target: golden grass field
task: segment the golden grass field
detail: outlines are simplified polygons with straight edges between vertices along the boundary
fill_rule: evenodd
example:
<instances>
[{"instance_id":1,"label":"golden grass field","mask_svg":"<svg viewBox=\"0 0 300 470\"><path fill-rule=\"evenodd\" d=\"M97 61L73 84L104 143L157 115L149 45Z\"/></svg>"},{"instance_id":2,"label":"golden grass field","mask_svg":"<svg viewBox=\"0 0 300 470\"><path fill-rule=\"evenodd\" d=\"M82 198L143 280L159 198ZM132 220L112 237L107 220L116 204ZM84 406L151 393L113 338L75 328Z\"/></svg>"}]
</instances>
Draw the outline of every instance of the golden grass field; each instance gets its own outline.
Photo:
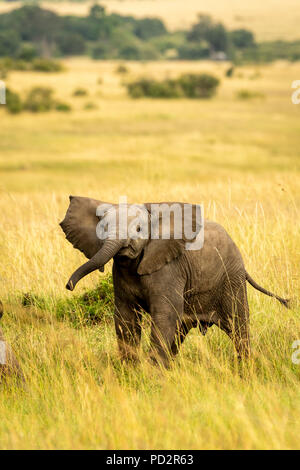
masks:
<instances>
[{"instance_id":1,"label":"golden grass field","mask_svg":"<svg viewBox=\"0 0 300 470\"><path fill-rule=\"evenodd\" d=\"M195 22L199 13L206 13L211 15L216 19L223 22L229 29L247 28L255 32L258 40L299 39L299 29L300 13L298 0L267 0L263 2L259 0L254 0L250 2L235 0L161 0L103 0L99 2L106 7L108 12L112 12L139 17L155 16L163 19L168 27L173 30L177 29L188 28ZM60 14L86 15L94 1L71 2L50 0L51 1L40 2L45 8L52 9ZM20 6L24 2L15 2L11 3L0 1L0 12L9 10Z\"/></svg>"},{"instance_id":2,"label":"golden grass field","mask_svg":"<svg viewBox=\"0 0 300 470\"><path fill-rule=\"evenodd\" d=\"M0 247L1 253L0 292L6 311L1 323L6 338L12 345L22 365L27 382L25 391L13 385L0 391L0 448L5 449L286 449L299 449L300 415L300 365L291 363L292 343L300 337L299 293L300 238L299 223L300 195L300 158L299 107L291 102L291 82L300 78L300 65L281 63L265 66L239 67L232 79L224 78L226 64L165 62L141 64L128 63L129 77L122 78L115 72L117 63L72 59L65 62L66 72L54 74L11 72L6 85L22 93L36 85L51 86L59 97L73 106L73 112L10 115L0 108ZM117 343L111 321L104 321L96 326L73 327L71 323L58 321L50 308L59 299L66 299L96 285L101 275L95 273L82 280L73 294L63 288L71 273L85 258L66 241L58 224L67 209L69 194L82 195L117 202L120 195L126 195L131 202L174 200L203 203L206 216L223 224L240 247L248 271L260 284L281 295L293 298L293 308L287 311L280 304L249 287L253 359L240 367L235 362L232 344L218 328L212 328L204 339L195 331L190 334L171 370L164 372L151 366L145 358L139 367L122 367L118 361ZM202 70L214 72L222 81L218 94L210 101L129 99L120 81L143 75L162 77ZM43 310L21 307L20 296L25 292L40 294L48 298L48 307ZM261 93L256 99L240 100L235 95L242 89ZM71 93L78 87L88 89L89 96L74 98ZM143 343L144 357L148 343L146 334ZM89 102L97 106L93 109L84 109Z\"/></svg>"}]
</instances>

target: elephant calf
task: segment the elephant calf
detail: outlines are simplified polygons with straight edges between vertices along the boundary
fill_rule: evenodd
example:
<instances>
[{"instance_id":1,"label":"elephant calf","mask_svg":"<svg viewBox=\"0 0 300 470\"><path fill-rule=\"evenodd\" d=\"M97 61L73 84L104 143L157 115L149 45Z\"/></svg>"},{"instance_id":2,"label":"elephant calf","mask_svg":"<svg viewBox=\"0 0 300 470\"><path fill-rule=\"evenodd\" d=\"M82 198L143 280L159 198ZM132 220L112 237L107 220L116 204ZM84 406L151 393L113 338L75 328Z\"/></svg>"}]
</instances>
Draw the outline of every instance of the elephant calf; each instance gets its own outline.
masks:
<instances>
[{"instance_id":1,"label":"elephant calf","mask_svg":"<svg viewBox=\"0 0 300 470\"><path fill-rule=\"evenodd\" d=\"M106 240L99 239L95 231L101 217L96 215L97 207L107 203L89 198L70 196L70 204L64 219L60 224L68 240L90 260L75 271L66 287L71 291L82 277L97 269L103 270L104 265L113 258L113 277L115 297L115 325L121 357L128 360L136 358L141 335L140 316L142 310L149 312L152 318L151 347L153 358L167 367L171 356L176 354L190 329L197 326L204 335L210 326L217 325L232 339L239 357L247 357L250 352L249 329L249 311L247 297L247 282L264 294L274 297L287 307L288 301L260 287L247 273L239 250L224 228L215 222L205 221L204 242L202 249L187 251L183 239L133 239L128 236L113 238L109 234ZM152 216L150 204L145 204L150 224ZM111 216L109 210L106 215L107 221ZM114 206L117 214L120 206Z\"/></svg>"}]
</instances>

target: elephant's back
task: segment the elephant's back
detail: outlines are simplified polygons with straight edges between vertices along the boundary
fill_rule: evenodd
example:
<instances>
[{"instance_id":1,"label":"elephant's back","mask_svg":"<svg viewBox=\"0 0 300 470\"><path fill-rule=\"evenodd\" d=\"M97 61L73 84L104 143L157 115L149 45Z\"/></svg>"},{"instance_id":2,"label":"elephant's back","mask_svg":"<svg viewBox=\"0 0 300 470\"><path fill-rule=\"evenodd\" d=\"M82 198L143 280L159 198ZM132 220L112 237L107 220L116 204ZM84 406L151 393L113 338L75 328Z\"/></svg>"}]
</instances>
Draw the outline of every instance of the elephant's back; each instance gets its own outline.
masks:
<instances>
[{"instance_id":1,"label":"elephant's back","mask_svg":"<svg viewBox=\"0 0 300 470\"><path fill-rule=\"evenodd\" d=\"M209 220L204 220L204 243L202 249L195 251L186 251L185 256L187 260L188 268L188 276L191 281L191 286L192 290L198 284L200 289L204 291L212 290L217 285L224 280L225 277L235 271L244 269L242 257L238 248L226 230L219 224Z\"/></svg>"}]
</instances>

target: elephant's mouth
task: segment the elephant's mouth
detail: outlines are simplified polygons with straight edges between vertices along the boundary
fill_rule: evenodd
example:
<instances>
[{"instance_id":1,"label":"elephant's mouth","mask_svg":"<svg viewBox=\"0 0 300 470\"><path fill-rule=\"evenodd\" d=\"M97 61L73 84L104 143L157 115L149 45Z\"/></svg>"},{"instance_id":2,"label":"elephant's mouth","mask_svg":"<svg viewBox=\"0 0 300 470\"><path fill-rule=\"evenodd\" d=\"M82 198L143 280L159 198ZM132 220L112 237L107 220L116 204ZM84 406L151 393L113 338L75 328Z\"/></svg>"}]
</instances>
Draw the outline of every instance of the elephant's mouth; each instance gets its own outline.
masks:
<instances>
[{"instance_id":1,"label":"elephant's mouth","mask_svg":"<svg viewBox=\"0 0 300 470\"><path fill-rule=\"evenodd\" d=\"M119 252L118 251L117 257L125 257L134 258L136 257L136 253L134 249L130 246L122 248Z\"/></svg>"}]
</instances>

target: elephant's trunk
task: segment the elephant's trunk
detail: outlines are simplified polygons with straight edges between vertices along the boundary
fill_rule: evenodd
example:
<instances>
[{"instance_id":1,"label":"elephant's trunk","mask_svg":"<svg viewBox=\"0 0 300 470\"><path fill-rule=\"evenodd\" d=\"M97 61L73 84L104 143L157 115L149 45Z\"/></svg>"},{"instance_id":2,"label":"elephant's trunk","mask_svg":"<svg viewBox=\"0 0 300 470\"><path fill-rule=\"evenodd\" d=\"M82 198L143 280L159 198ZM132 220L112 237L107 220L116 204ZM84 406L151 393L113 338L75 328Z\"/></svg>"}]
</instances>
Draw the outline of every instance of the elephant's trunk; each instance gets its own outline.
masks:
<instances>
[{"instance_id":1,"label":"elephant's trunk","mask_svg":"<svg viewBox=\"0 0 300 470\"><path fill-rule=\"evenodd\" d=\"M79 280L90 273L102 267L111 259L115 256L122 247L124 243L124 240L106 240L103 245L101 249L87 262L80 267L73 273L66 286L67 289L72 291L75 287Z\"/></svg>"}]
</instances>

